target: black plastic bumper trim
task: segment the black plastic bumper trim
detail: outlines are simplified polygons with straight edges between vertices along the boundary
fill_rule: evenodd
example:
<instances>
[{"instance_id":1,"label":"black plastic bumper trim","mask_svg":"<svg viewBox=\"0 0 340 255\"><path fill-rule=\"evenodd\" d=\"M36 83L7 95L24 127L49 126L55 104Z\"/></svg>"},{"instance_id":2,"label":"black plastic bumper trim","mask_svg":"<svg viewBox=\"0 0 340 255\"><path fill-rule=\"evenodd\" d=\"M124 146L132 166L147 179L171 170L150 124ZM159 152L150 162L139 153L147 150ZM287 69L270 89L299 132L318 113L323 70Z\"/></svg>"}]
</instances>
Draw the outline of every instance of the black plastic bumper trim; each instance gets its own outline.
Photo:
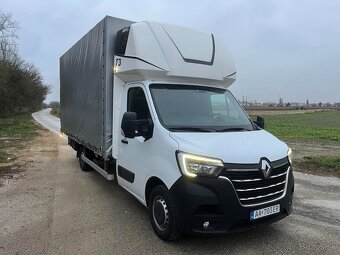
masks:
<instances>
[{"instance_id":1,"label":"black plastic bumper trim","mask_svg":"<svg viewBox=\"0 0 340 255\"><path fill-rule=\"evenodd\" d=\"M197 177L193 179L189 179L183 176L178 179L170 189L176 201L178 217L181 232L189 234L209 235L224 234L232 232L236 232L250 229L262 225L269 224L282 219L291 213L291 205L293 197L294 183L294 179L292 171L289 172L287 190L285 196L278 200L264 205L245 207L240 204L232 183L216 178ZM250 221L250 214L251 210L255 210L267 207L276 204L280 204L281 213L254 221ZM208 228L204 228L202 224L208 220L210 224Z\"/></svg>"}]
</instances>

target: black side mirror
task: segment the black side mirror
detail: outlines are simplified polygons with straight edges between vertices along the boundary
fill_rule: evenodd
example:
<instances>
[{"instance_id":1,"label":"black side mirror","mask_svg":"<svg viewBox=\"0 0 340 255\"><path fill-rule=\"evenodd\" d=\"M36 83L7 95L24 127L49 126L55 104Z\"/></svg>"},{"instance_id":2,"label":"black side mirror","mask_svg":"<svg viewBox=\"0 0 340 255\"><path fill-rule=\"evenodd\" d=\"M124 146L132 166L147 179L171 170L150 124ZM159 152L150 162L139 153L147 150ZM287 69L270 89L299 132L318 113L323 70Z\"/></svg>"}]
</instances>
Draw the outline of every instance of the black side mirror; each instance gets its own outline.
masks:
<instances>
[{"instance_id":1,"label":"black side mirror","mask_svg":"<svg viewBox=\"0 0 340 255\"><path fill-rule=\"evenodd\" d=\"M142 119L144 120L139 120L139 134L143 136L145 138L145 142L146 141L152 137L153 133L153 127L154 127L153 123L151 119Z\"/></svg>"},{"instance_id":2,"label":"black side mirror","mask_svg":"<svg viewBox=\"0 0 340 255\"><path fill-rule=\"evenodd\" d=\"M254 122L259 128L264 129L265 125L265 119L261 116L257 116L256 122L255 120Z\"/></svg>"},{"instance_id":3,"label":"black side mirror","mask_svg":"<svg viewBox=\"0 0 340 255\"><path fill-rule=\"evenodd\" d=\"M152 137L153 129L153 124L151 118L150 120L146 119L141 120L137 120L137 114L134 112L125 112L122 119L121 128L126 138L132 138L140 136L143 136L145 139L145 141L151 138Z\"/></svg>"},{"instance_id":4,"label":"black side mirror","mask_svg":"<svg viewBox=\"0 0 340 255\"><path fill-rule=\"evenodd\" d=\"M133 138L137 136L138 136L139 122L137 119L137 114L134 112L125 112L123 116L121 124L121 128L126 138Z\"/></svg>"}]
</instances>

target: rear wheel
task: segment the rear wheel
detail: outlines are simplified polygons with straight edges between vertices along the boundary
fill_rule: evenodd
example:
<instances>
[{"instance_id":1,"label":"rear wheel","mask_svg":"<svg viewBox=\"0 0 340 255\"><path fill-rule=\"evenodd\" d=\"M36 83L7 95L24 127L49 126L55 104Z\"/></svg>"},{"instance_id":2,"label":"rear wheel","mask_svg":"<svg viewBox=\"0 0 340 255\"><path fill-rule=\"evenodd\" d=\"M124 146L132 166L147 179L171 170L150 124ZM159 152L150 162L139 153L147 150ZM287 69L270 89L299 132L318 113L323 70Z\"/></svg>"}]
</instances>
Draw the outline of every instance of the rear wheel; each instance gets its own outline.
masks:
<instances>
[{"instance_id":1,"label":"rear wheel","mask_svg":"<svg viewBox=\"0 0 340 255\"><path fill-rule=\"evenodd\" d=\"M90 171L92 170L91 166L90 166L82 159L82 155L86 156L86 148L84 147L82 147L78 150L80 150L79 153L79 164L82 171Z\"/></svg>"},{"instance_id":2,"label":"rear wheel","mask_svg":"<svg viewBox=\"0 0 340 255\"><path fill-rule=\"evenodd\" d=\"M176 205L173 197L170 191L163 185L157 185L151 192L149 200L149 214L150 220L154 230L158 237L165 241L169 241L177 239L180 236Z\"/></svg>"}]
</instances>

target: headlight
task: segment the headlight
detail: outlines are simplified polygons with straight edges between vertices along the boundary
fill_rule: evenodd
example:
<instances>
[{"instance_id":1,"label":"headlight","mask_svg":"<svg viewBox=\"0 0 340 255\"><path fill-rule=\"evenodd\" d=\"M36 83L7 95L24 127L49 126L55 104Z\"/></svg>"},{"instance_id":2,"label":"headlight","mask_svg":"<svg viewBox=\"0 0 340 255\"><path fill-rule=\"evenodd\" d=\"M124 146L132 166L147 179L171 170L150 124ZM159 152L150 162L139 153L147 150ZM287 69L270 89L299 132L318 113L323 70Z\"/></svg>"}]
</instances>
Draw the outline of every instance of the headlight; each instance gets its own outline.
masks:
<instances>
[{"instance_id":1,"label":"headlight","mask_svg":"<svg viewBox=\"0 0 340 255\"><path fill-rule=\"evenodd\" d=\"M180 168L183 174L190 177L203 176L209 176L213 177L218 175L224 167L224 165L222 161L221 160L212 158L195 155L182 152L178 152L177 154L177 158L179 163Z\"/></svg>"},{"instance_id":2,"label":"headlight","mask_svg":"<svg viewBox=\"0 0 340 255\"><path fill-rule=\"evenodd\" d=\"M292 152L291 148L288 148L288 158L291 165L292 163L292 158L293 160Z\"/></svg>"}]
</instances>

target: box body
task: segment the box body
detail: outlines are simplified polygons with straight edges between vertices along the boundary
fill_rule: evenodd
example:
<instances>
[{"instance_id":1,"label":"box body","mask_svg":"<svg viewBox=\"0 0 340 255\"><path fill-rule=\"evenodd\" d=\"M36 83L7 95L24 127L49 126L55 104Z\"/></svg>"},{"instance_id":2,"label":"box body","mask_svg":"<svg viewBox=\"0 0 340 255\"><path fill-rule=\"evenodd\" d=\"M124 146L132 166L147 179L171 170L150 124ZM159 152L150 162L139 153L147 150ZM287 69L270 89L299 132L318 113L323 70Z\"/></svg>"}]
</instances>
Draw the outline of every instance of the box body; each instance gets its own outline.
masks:
<instances>
[{"instance_id":1,"label":"box body","mask_svg":"<svg viewBox=\"0 0 340 255\"><path fill-rule=\"evenodd\" d=\"M113 92L114 87L112 70L113 64L116 34L120 30L125 27L129 26L134 22L107 16L102 20L66 52L60 59L60 83L61 131L77 142L86 146L105 159L111 155L112 142Z\"/></svg>"}]
</instances>

